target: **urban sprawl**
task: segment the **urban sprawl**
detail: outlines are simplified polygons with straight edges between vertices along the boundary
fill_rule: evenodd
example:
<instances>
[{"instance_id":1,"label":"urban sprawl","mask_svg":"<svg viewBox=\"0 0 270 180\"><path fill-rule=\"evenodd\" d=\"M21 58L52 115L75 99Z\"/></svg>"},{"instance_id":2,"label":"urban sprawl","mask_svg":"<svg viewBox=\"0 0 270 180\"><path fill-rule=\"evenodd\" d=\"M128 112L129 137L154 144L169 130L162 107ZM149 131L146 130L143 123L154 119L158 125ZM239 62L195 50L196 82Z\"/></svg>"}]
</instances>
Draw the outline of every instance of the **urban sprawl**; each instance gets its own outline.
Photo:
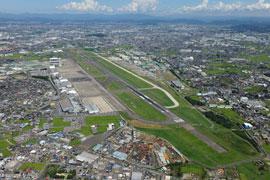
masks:
<instances>
[{"instance_id":1,"label":"urban sprawl","mask_svg":"<svg viewBox=\"0 0 270 180\"><path fill-rule=\"evenodd\" d=\"M270 33L243 31L228 26L216 25L204 25L173 23L124 23L116 22L96 23L41 23L1 22L0 28L0 179L119 179L143 180L197 179L270 179Z\"/></svg>"}]
</instances>

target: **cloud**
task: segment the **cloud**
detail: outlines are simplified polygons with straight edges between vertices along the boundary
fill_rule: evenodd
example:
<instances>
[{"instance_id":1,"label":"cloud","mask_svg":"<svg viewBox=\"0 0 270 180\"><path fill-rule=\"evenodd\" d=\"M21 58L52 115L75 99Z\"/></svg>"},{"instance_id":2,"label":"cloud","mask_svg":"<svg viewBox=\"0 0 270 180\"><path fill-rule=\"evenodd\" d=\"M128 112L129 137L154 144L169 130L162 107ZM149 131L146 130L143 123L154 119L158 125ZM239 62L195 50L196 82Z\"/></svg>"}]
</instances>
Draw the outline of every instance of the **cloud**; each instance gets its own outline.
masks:
<instances>
[{"instance_id":1,"label":"cloud","mask_svg":"<svg viewBox=\"0 0 270 180\"><path fill-rule=\"evenodd\" d=\"M241 10L242 6L242 2L241 4L240 2L227 4L222 2L217 3L216 5L212 6L212 10L219 11L232 11Z\"/></svg>"},{"instance_id":2,"label":"cloud","mask_svg":"<svg viewBox=\"0 0 270 180\"><path fill-rule=\"evenodd\" d=\"M207 0L202 0L201 4L194 6L185 6L183 7L183 11L187 12L190 11L202 11L208 9L209 1Z\"/></svg>"},{"instance_id":3,"label":"cloud","mask_svg":"<svg viewBox=\"0 0 270 180\"><path fill-rule=\"evenodd\" d=\"M73 1L63 5L58 9L67 10L84 11L101 12L111 12L113 11L111 7L104 5L99 4L97 0L84 0L80 2L75 2Z\"/></svg>"},{"instance_id":4,"label":"cloud","mask_svg":"<svg viewBox=\"0 0 270 180\"><path fill-rule=\"evenodd\" d=\"M157 7L158 3L158 0L131 0L131 2L126 6L122 7L117 10L120 12L126 12L133 13L140 12L155 11Z\"/></svg>"},{"instance_id":5,"label":"cloud","mask_svg":"<svg viewBox=\"0 0 270 180\"><path fill-rule=\"evenodd\" d=\"M258 0L256 3L247 5L246 8L246 9L251 11L258 10L270 10L270 3L265 2L265 0Z\"/></svg>"},{"instance_id":6,"label":"cloud","mask_svg":"<svg viewBox=\"0 0 270 180\"><path fill-rule=\"evenodd\" d=\"M240 2L232 3L225 3L221 1L212 4L208 2L210 1L208 0L202 0L200 4L195 6L185 6L181 8L181 11L184 12L191 12L210 11L219 11L223 12L234 11L253 11L266 10L270 10L270 3L265 2L265 0L258 0L254 3L249 4L245 4Z\"/></svg>"}]
</instances>

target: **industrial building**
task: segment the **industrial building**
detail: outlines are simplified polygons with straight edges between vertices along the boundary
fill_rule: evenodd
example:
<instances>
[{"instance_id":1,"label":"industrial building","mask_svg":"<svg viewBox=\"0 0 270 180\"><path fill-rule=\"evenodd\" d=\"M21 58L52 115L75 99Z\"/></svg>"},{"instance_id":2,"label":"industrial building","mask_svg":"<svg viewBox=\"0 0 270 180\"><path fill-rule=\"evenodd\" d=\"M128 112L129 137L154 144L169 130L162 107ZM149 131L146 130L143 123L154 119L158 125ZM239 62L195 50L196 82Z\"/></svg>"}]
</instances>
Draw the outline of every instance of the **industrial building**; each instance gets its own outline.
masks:
<instances>
[{"instance_id":1,"label":"industrial building","mask_svg":"<svg viewBox=\"0 0 270 180\"><path fill-rule=\"evenodd\" d=\"M82 162L86 162L90 164L97 160L98 158L98 156L93 154L91 154L87 152L82 152L82 153L76 156L76 160Z\"/></svg>"},{"instance_id":2,"label":"industrial building","mask_svg":"<svg viewBox=\"0 0 270 180\"><path fill-rule=\"evenodd\" d=\"M51 66L60 67L62 65L61 62L61 58L54 57L50 58L49 62L50 60L50 64Z\"/></svg>"}]
</instances>

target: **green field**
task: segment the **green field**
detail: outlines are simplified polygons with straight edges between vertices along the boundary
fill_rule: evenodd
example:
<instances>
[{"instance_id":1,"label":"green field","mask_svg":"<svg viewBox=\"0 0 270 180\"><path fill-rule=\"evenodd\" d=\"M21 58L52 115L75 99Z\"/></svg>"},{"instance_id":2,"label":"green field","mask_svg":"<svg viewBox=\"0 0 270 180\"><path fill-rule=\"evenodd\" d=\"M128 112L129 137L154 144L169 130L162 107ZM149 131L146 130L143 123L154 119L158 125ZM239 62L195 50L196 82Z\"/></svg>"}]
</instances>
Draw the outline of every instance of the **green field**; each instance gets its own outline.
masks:
<instances>
[{"instance_id":1,"label":"green field","mask_svg":"<svg viewBox=\"0 0 270 180\"><path fill-rule=\"evenodd\" d=\"M213 124L213 122L212 122L208 119L200 112L195 108L185 99L181 96L176 95L176 99L177 99L180 105L179 107L170 110L173 112L177 115L185 120L190 123L194 125L202 126L207 127L211 127Z\"/></svg>"},{"instance_id":2,"label":"green field","mask_svg":"<svg viewBox=\"0 0 270 180\"><path fill-rule=\"evenodd\" d=\"M88 136L92 134L92 132L90 126L83 125L85 126L82 126L80 130L77 132L79 132L85 136Z\"/></svg>"},{"instance_id":3,"label":"green field","mask_svg":"<svg viewBox=\"0 0 270 180\"><path fill-rule=\"evenodd\" d=\"M125 92L121 93L118 93L117 96L121 101L124 105L125 105L132 111L138 115L145 120L152 121L162 121L166 120L166 116L149 104L139 97L130 92Z\"/></svg>"},{"instance_id":4,"label":"green field","mask_svg":"<svg viewBox=\"0 0 270 180\"><path fill-rule=\"evenodd\" d=\"M207 136L215 142L223 147L227 150L228 150L227 156L221 157L220 156L212 157L211 159L215 160L217 164L219 161L224 164L227 160L234 161L241 160L248 157L256 156L257 154L256 150L249 144L240 137L235 134L229 129L227 129L213 122L208 122L210 121L199 112L191 107L183 107L179 109L178 109L176 113L177 114L185 120L189 122L194 125L195 128ZM204 160L200 162L203 162L207 164L212 165L214 164ZM206 154L210 154L210 152L205 152ZM193 157L193 155L189 156L187 157Z\"/></svg>"},{"instance_id":5,"label":"green field","mask_svg":"<svg viewBox=\"0 0 270 180\"><path fill-rule=\"evenodd\" d=\"M167 96L166 94L158 89L151 89L147 90L142 90L142 93L158 103L163 106L173 106L174 104Z\"/></svg>"},{"instance_id":6,"label":"green field","mask_svg":"<svg viewBox=\"0 0 270 180\"><path fill-rule=\"evenodd\" d=\"M66 121L65 122L63 118L57 117L55 118L54 118L52 122L52 126L49 130L50 133L54 133L63 131L65 127L67 127L71 125L71 122Z\"/></svg>"},{"instance_id":7,"label":"green field","mask_svg":"<svg viewBox=\"0 0 270 180\"><path fill-rule=\"evenodd\" d=\"M260 168L254 163L246 163L248 164L243 164L237 167L238 171L240 175L240 179L243 180L269 180L270 178L270 168L266 166L262 168Z\"/></svg>"},{"instance_id":8,"label":"green field","mask_svg":"<svg viewBox=\"0 0 270 180\"><path fill-rule=\"evenodd\" d=\"M89 58L91 58L99 63L109 70L114 74L118 76L129 84L137 88L149 88L153 87L149 84L129 73L112 64L97 56L93 53L89 51L88 50L87 54Z\"/></svg>"},{"instance_id":9,"label":"green field","mask_svg":"<svg viewBox=\"0 0 270 180\"><path fill-rule=\"evenodd\" d=\"M15 123L30 123L31 121L27 119L24 119L20 120L16 120Z\"/></svg>"},{"instance_id":10,"label":"green field","mask_svg":"<svg viewBox=\"0 0 270 180\"><path fill-rule=\"evenodd\" d=\"M174 164L169 164L168 166L171 170L171 176L176 177L181 177L185 174L192 174L197 176L196 178L194 177L192 178L197 179L198 176L201 179L205 178L206 172L203 167L193 163L187 163L189 164L183 163L185 164L180 163L176 163Z\"/></svg>"},{"instance_id":11,"label":"green field","mask_svg":"<svg viewBox=\"0 0 270 180\"><path fill-rule=\"evenodd\" d=\"M196 129L202 133L207 136L215 142L223 147L227 150L229 155L234 153L237 155L229 157L233 161L238 161L236 160L259 155L257 152L253 147L253 146L244 139L236 134L231 130L224 127L213 122L207 118L199 111L190 104L179 94L177 92L171 93L180 102L180 107L171 110L177 115L193 125ZM237 113L231 110L217 110L224 112L219 112L224 114L232 121L241 123L243 120Z\"/></svg>"},{"instance_id":12,"label":"green field","mask_svg":"<svg viewBox=\"0 0 270 180\"><path fill-rule=\"evenodd\" d=\"M245 67L238 68L240 67L233 64L225 62L214 62L210 64L206 72L207 74L212 75L219 75L230 74L243 75L245 74L241 71L245 70Z\"/></svg>"},{"instance_id":13,"label":"green field","mask_svg":"<svg viewBox=\"0 0 270 180\"><path fill-rule=\"evenodd\" d=\"M96 67L90 64L89 64L86 62L82 60L77 60L78 64L88 73L94 77L104 77L104 74Z\"/></svg>"},{"instance_id":14,"label":"green field","mask_svg":"<svg viewBox=\"0 0 270 180\"><path fill-rule=\"evenodd\" d=\"M21 54L17 53L3 57L0 57L0 61L2 59L6 59L21 60L32 61L37 60L44 61L48 61L49 58L53 56L55 56L55 54L51 52L42 54L36 54L32 52L30 52L26 54ZM60 53L56 55L59 57L62 57L63 55L64 54Z\"/></svg>"},{"instance_id":15,"label":"green field","mask_svg":"<svg viewBox=\"0 0 270 180\"><path fill-rule=\"evenodd\" d=\"M157 128L157 129L153 128L149 129L143 128L137 128L142 131L156 136L161 137L167 140L171 143L181 152L191 160L197 162L206 166L215 167L215 166L235 162L240 160L244 160L248 158L255 157L256 153L251 147L244 143L239 141L235 142L234 138L228 139L225 141L232 141L231 146L226 146L227 152L225 153L219 153L207 145L187 131L185 129L171 126L168 126L161 129Z\"/></svg>"},{"instance_id":16,"label":"green field","mask_svg":"<svg viewBox=\"0 0 270 180\"><path fill-rule=\"evenodd\" d=\"M73 59L74 60L80 65L82 69L84 69L87 73L96 78L104 78L105 76L100 69L99 69L95 66L94 66L87 62L88 59L82 56L81 57L81 53L78 53L78 52L74 50L70 50L69 52L68 50L69 54L68 57Z\"/></svg>"},{"instance_id":17,"label":"green field","mask_svg":"<svg viewBox=\"0 0 270 180\"><path fill-rule=\"evenodd\" d=\"M65 120L62 118L61 118L57 117L59 118L54 118L52 124L53 122L53 126L56 127L65 127L70 126L71 123L67 121L63 121Z\"/></svg>"},{"instance_id":18,"label":"green field","mask_svg":"<svg viewBox=\"0 0 270 180\"><path fill-rule=\"evenodd\" d=\"M267 89L268 88L264 88L263 86L250 86L252 87L248 87L244 89L245 92L252 95L260 93Z\"/></svg>"},{"instance_id":19,"label":"green field","mask_svg":"<svg viewBox=\"0 0 270 180\"><path fill-rule=\"evenodd\" d=\"M118 116L87 116L85 120L84 127L83 125L79 131L82 134L86 136L88 136L92 134L91 127L93 125L97 125L97 129L98 133L103 133L107 131L108 124L113 122L116 128L120 126L119 123L119 121L122 119Z\"/></svg>"},{"instance_id":20,"label":"green field","mask_svg":"<svg viewBox=\"0 0 270 180\"><path fill-rule=\"evenodd\" d=\"M32 144L32 145L37 143L39 141L35 138L31 138L27 140L23 143L25 145Z\"/></svg>"},{"instance_id":21,"label":"green field","mask_svg":"<svg viewBox=\"0 0 270 180\"><path fill-rule=\"evenodd\" d=\"M265 103L268 108L270 108L270 99L266 99L268 100L265 100Z\"/></svg>"},{"instance_id":22,"label":"green field","mask_svg":"<svg viewBox=\"0 0 270 180\"><path fill-rule=\"evenodd\" d=\"M188 165L181 166L180 171L182 174L186 173L190 173L195 174L202 178L206 173L205 171L201 166L193 164L186 164Z\"/></svg>"},{"instance_id":23,"label":"green field","mask_svg":"<svg viewBox=\"0 0 270 180\"><path fill-rule=\"evenodd\" d=\"M75 146L75 147L81 144L81 140L78 138L74 138L70 141L69 145L71 146Z\"/></svg>"},{"instance_id":24,"label":"green field","mask_svg":"<svg viewBox=\"0 0 270 180\"><path fill-rule=\"evenodd\" d=\"M123 89L124 86L122 86L124 85L119 82L115 81L111 82L105 87L110 91L114 91Z\"/></svg>"},{"instance_id":25,"label":"green field","mask_svg":"<svg viewBox=\"0 0 270 180\"><path fill-rule=\"evenodd\" d=\"M48 121L46 119L42 118L41 117L39 124L38 128L39 126L39 128L43 128L43 125Z\"/></svg>"},{"instance_id":26,"label":"green field","mask_svg":"<svg viewBox=\"0 0 270 180\"><path fill-rule=\"evenodd\" d=\"M20 170L24 171L28 169L36 170L37 171L41 171L45 168L45 164L43 163L25 162L27 163L23 163L19 168Z\"/></svg>"},{"instance_id":27,"label":"green field","mask_svg":"<svg viewBox=\"0 0 270 180\"><path fill-rule=\"evenodd\" d=\"M33 129L35 127L28 125L23 128L22 129L23 132L27 132Z\"/></svg>"},{"instance_id":28,"label":"green field","mask_svg":"<svg viewBox=\"0 0 270 180\"><path fill-rule=\"evenodd\" d=\"M222 115L227 118L231 120L232 122L241 124L244 123L244 119L235 111L231 109L217 108L215 108L211 109L215 112L216 112L221 115Z\"/></svg>"},{"instance_id":29,"label":"green field","mask_svg":"<svg viewBox=\"0 0 270 180\"><path fill-rule=\"evenodd\" d=\"M247 57L247 59L255 63L262 63L260 62L266 63L270 63L270 59L269 55L265 54L260 54L262 55L252 56Z\"/></svg>"},{"instance_id":30,"label":"green field","mask_svg":"<svg viewBox=\"0 0 270 180\"><path fill-rule=\"evenodd\" d=\"M0 140L0 153L2 153L4 157L7 157L11 155L11 153L8 148L10 145L6 140Z\"/></svg>"},{"instance_id":31,"label":"green field","mask_svg":"<svg viewBox=\"0 0 270 180\"><path fill-rule=\"evenodd\" d=\"M204 105L202 97L195 95L191 95L189 96L185 96L185 99L190 103L193 105L197 105L200 106Z\"/></svg>"},{"instance_id":32,"label":"green field","mask_svg":"<svg viewBox=\"0 0 270 180\"><path fill-rule=\"evenodd\" d=\"M195 157L198 161L208 165L216 165L220 162L221 164L225 164L229 162L233 162L258 155L255 149L248 143L243 139L235 134L229 129L224 128L224 127L213 122L207 118L199 111L195 108L185 99L178 93L174 91L168 87L162 87L167 90L177 99L180 104L181 105L177 108L171 110L180 117L191 124L199 131L207 136L215 142L225 148L228 152L223 155L219 154L195 137L186 131L185 135L177 135L179 132L179 130L173 128L170 130L164 130L164 134L161 133L162 129L155 132L151 132L151 134L155 133L157 135L163 137L172 143L174 142L176 147L181 151L181 146L185 146L188 149L185 149L187 157ZM191 136L197 140L192 144L200 145L203 150L201 152L195 149L197 148L191 149L189 148L193 145L189 144ZM234 113L233 114L227 113L234 118L236 117ZM171 136L172 132L176 133ZM186 141L186 145L182 143ZM204 157L206 153L208 157ZM171 133L169 136L167 133Z\"/></svg>"},{"instance_id":33,"label":"green field","mask_svg":"<svg viewBox=\"0 0 270 180\"><path fill-rule=\"evenodd\" d=\"M28 125L22 128L22 132L27 132L33 129L34 127L30 125L31 121L27 119L24 119L20 120L16 120L15 123L20 124L24 123L25 125L27 122Z\"/></svg>"},{"instance_id":34,"label":"green field","mask_svg":"<svg viewBox=\"0 0 270 180\"><path fill-rule=\"evenodd\" d=\"M263 144L263 147L265 151L269 154L270 154L270 144Z\"/></svg>"}]
</instances>

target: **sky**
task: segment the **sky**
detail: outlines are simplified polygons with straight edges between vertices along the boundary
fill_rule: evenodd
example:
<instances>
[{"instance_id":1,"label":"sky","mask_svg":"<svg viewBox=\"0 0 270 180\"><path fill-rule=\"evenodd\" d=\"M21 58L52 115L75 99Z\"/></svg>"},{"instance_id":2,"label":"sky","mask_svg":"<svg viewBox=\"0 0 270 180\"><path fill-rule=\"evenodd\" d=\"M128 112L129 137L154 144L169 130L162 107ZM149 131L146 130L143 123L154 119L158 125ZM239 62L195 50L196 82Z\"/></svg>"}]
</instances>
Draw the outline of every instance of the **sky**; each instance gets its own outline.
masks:
<instances>
[{"instance_id":1,"label":"sky","mask_svg":"<svg viewBox=\"0 0 270 180\"><path fill-rule=\"evenodd\" d=\"M270 16L270 0L0 0L0 12L5 13L83 13L106 14L145 14L162 16L171 15L183 15L194 14L201 15L199 14L208 15L230 15L249 16L253 15Z\"/></svg>"}]
</instances>

